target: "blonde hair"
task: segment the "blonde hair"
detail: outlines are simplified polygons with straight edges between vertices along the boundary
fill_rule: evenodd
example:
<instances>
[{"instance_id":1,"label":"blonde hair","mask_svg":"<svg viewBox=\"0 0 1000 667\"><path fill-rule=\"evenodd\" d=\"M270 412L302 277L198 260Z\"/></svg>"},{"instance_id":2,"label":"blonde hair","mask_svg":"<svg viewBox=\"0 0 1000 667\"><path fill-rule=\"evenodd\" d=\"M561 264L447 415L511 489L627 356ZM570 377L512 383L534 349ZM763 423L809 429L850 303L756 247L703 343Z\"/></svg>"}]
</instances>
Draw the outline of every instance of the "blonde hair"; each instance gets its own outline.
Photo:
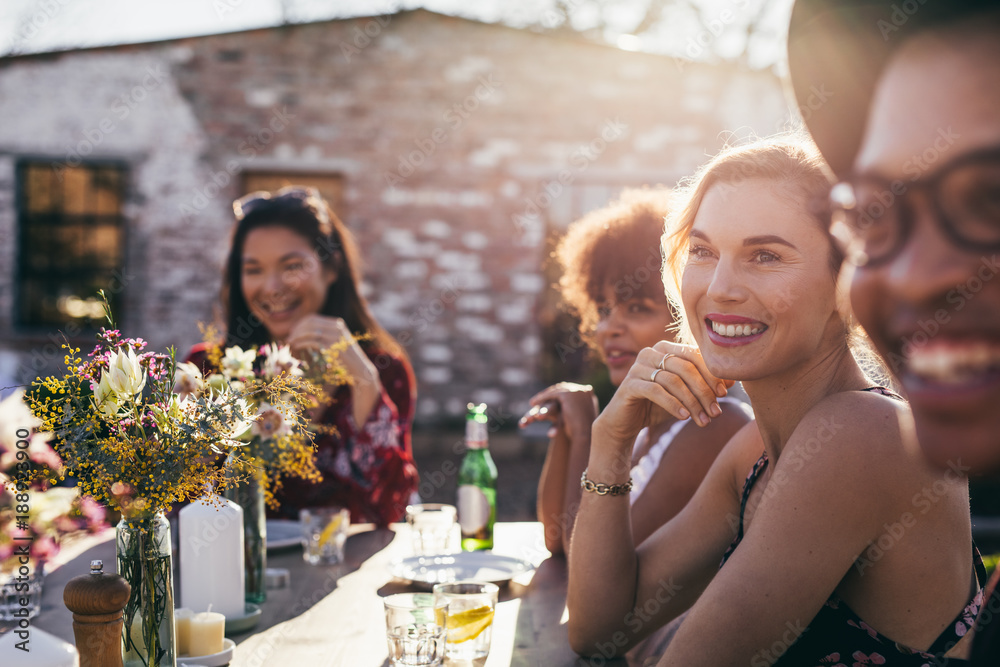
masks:
<instances>
[{"instance_id":1,"label":"blonde hair","mask_svg":"<svg viewBox=\"0 0 1000 667\"><path fill-rule=\"evenodd\" d=\"M689 237L697 214L708 191L718 184L736 185L748 181L762 181L781 187L785 194L790 194L801 204L803 213L827 234L829 225L826 202L830 186L829 170L812 140L800 134L782 134L741 145L727 146L698 170L692 177L681 182L675 190L661 245L663 256L663 280L668 300L676 313L677 340L693 344L694 339L684 311L680 288L682 275L687 258ZM888 382L884 364L872 348L865 334L855 322L846 299L846 292L838 288L838 308L844 321L847 345L864 371L872 378ZM831 237L829 263L832 276L836 280L842 268L844 256Z\"/></svg>"}]
</instances>

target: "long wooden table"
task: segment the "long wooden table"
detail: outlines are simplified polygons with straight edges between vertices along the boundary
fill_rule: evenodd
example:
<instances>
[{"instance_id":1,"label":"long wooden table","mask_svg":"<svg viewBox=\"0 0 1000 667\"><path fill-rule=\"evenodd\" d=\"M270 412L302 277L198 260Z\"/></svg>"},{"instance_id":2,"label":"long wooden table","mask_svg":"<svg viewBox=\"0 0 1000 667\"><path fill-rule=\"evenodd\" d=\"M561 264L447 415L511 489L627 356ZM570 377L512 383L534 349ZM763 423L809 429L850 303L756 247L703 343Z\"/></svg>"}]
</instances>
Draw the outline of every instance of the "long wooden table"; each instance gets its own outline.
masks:
<instances>
[{"instance_id":1,"label":"long wooden table","mask_svg":"<svg viewBox=\"0 0 1000 667\"><path fill-rule=\"evenodd\" d=\"M388 568L392 560L410 555L408 526L401 524L379 531L370 526L354 526L347 541L345 563L333 566L312 566L305 563L298 547L268 553L268 566L286 568L290 571L290 586L269 591L259 624L250 632L231 636L237 643L233 667L389 667L382 597L391 593L419 590L410 583L394 579ZM580 658L568 647L565 602L568 570L564 558L550 556L544 546L541 523L508 523L496 525L494 552L530 561L538 567L502 587L495 617L491 652L483 667L562 667L633 666L651 663L639 657L615 660ZM103 559L108 570L114 571L114 545L110 534L47 576L41 612L33 624L72 643L72 617L62 604L62 590L69 579L87 571L91 558Z\"/></svg>"}]
</instances>

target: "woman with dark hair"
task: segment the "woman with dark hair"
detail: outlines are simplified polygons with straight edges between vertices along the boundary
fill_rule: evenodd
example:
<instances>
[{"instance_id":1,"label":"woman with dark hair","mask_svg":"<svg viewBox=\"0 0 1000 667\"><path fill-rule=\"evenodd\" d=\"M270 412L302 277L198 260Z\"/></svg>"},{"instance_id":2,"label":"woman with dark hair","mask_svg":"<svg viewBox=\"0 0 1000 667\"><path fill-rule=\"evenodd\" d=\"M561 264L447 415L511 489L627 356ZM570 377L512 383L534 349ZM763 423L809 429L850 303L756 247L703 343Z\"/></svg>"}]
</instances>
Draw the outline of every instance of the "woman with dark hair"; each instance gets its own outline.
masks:
<instances>
[{"instance_id":1,"label":"woman with dark hair","mask_svg":"<svg viewBox=\"0 0 1000 667\"><path fill-rule=\"evenodd\" d=\"M350 508L352 521L385 525L401 518L419 482L409 443L416 383L404 349L376 322L358 288L360 283L360 254L353 237L315 189L291 185L274 193L255 192L233 202L237 222L225 268L223 291L226 346L253 347L275 342L289 346L294 356L305 360L346 340L351 342L338 356L350 376L351 383L335 388L314 415L314 422L335 427L335 432L316 436L316 464L324 479L317 485L290 479L276 496L281 504L280 515L293 518L301 507L339 505ZM205 369L209 343L195 347L190 360Z\"/></svg>"},{"instance_id":2,"label":"woman with dark hair","mask_svg":"<svg viewBox=\"0 0 1000 667\"><path fill-rule=\"evenodd\" d=\"M675 322L660 275L660 239L669 206L669 191L633 189L624 191L618 200L573 222L553 254L563 271L559 283L560 295L580 320L580 334L607 367L612 385L621 384L640 350L663 340L673 340ZM726 397L719 400L726 408L696 421L668 419L638 434L632 458L633 486L629 491L633 537L638 544L685 507L724 444L751 419L750 410L738 399ZM571 532L581 494L580 478L589 458L591 428L597 416L597 401L591 386L560 381L531 398L532 409L521 419L521 426L538 421L552 421L551 439L538 489L538 517L544 526L546 547L553 553L569 553Z\"/></svg>"}]
</instances>

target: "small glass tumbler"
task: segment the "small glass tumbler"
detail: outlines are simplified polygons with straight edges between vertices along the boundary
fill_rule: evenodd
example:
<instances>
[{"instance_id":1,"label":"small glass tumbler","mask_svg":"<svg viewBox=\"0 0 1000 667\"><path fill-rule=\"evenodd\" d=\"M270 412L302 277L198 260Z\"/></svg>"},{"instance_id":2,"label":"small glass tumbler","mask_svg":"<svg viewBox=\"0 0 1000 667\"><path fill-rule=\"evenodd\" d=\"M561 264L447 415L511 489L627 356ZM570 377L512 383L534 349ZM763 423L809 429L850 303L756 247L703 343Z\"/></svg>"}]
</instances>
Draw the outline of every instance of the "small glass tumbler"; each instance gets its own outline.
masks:
<instances>
[{"instance_id":1,"label":"small glass tumbler","mask_svg":"<svg viewBox=\"0 0 1000 667\"><path fill-rule=\"evenodd\" d=\"M486 658L490 650L493 620L498 599L498 586L492 583L465 580L438 584L433 587L435 598L448 601L446 653L450 660L472 661Z\"/></svg>"},{"instance_id":2,"label":"small glass tumbler","mask_svg":"<svg viewBox=\"0 0 1000 667\"><path fill-rule=\"evenodd\" d=\"M406 507L406 521L410 528L414 555L438 555L452 552L451 542L457 518L457 511L454 505L429 503L412 505Z\"/></svg>"},{"instance_id":3,"label":"small glass tumbler","mask_svg":"<svg viewBox=\"0 0 1000 667\"><path fill-rule=\"evenodd\" d=\"M341 563L344 558L344 547L350 522L349 510L338 507L302 508L299 514L304 560L313 565Z\"/></svg>"},{"instance_id":4,"label":"small glass tumbler","mask_svg":"<svg viewBox=\"0 0 1000 667\"><path fill-rule=\"evenodd\" d=\"M390 662L395 667L428 667L441 665L445 655L446 620L448 609L448 600L430 593L401 593L384 597L384 603L386 622L386 633Z\"/></svg>"}]
</instances>

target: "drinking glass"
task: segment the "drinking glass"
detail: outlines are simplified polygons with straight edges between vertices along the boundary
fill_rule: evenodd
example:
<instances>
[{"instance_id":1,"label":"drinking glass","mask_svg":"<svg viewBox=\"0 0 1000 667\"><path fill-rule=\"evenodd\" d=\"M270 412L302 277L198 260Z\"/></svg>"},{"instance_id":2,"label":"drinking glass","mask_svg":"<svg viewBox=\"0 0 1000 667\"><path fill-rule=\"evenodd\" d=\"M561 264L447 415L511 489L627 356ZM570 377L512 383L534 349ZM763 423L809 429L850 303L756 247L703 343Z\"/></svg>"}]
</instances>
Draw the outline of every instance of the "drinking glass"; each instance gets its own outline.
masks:
<instances>
[{"instance_id":1,"label":"drinking glass","mask_svg":"<svg viewBox=\"0 0 1000 667\"><path fill-rule=\"evenodd\" d=\"M431 503L411 505L406 508L406 520L411 530L413 555L437 555L451 552L450 544L457 516L456 507L452 505Z\"/></svg>"},{"instance_id":2,"label":"drinking glass","mask_svg":"<svg viewBox=\"0 0 1000 667\"><path fill-rule=\"evenodd\" d=\"M446 651L448 659L468 661L486 658L490 650L493 620L498 597L498 586L492 583L465 580L438 584L433 587L435 597L448 603Z\"/></svg>"},{"instance_id":3,"label":"drinking glass","mask_svg":"<svg viewBox=\"0 0 1000 667\"><path fill-rule=\"evenodd\" d=\"M312 565L340 563L344 558L344 547L350 522L349 510L338 507L301 508L299 515L302 532L303 556L304 560Z\"/></svg>"},{"instance_id":4,"label":"drinking glass","mask_svg":"<svg viewBox=\"0 0 1000 667\"><path fill-rule=\"evenodd\" d=\"M386 634L390 660L393 667L428 667L441 665L445 655L445 627L448 608L448 600L430 593L400 593L385 597L384 602L386 621Z\"/></svg>"}]
</instances>

